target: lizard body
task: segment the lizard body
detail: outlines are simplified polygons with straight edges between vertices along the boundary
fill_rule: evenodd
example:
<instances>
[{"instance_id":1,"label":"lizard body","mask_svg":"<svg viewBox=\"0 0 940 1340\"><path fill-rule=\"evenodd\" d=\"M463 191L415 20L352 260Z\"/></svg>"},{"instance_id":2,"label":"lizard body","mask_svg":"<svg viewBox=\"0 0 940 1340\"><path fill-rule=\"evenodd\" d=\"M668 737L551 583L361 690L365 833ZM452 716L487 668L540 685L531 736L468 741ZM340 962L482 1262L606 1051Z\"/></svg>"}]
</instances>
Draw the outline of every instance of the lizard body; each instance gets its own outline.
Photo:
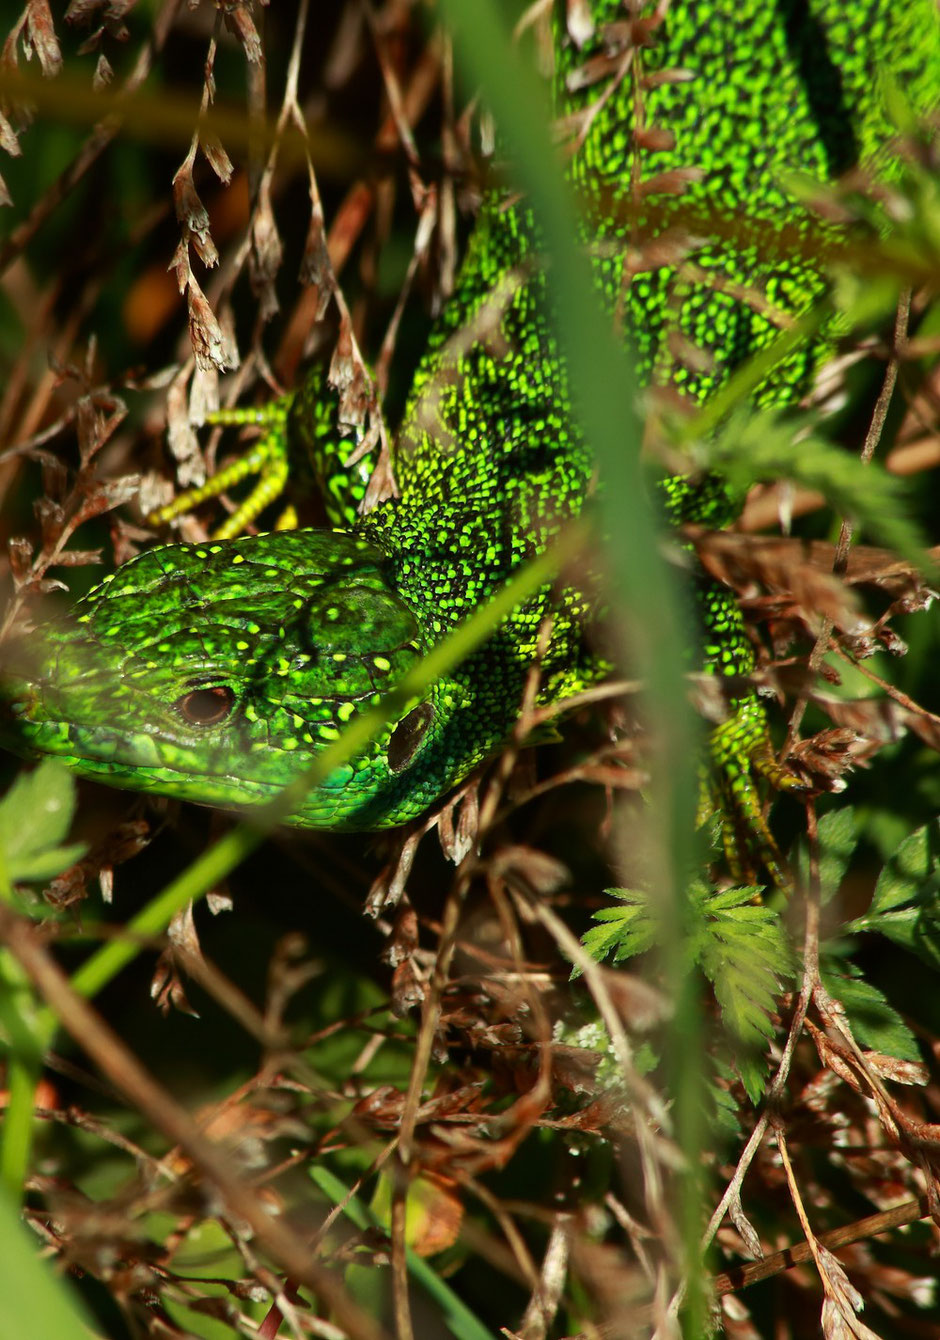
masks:
<instances>
[{"instance_id":1,"label":"lizard body","mask_svg":"<svg viewBox=\"0 0 940 1340\"><path fill-rule=\"evenodd\" d=\"M36 637L30 671L6 677L7 741L26 751L56 754L78 771L109 783L235 808L268 798L307 767L312 756L578 514L591 487L593 461L572 414L565 364L553 335L550 277L539 260L538 230L525 203L493 190L484 203L456 284L417 373L393 457L400 496L352 519L363 480L341 470L332 479L337 531L300 531L155 548L128 563ZM593 34L579 51L556 15L555 108L578 139L567 170L584 207L584 231L602 300L631 340L641 377L672 399L699 406L826 290L817 245L825 230L788 194L787 168L827 182L858 162L890 169L891 125L878 72L884 63L920 113L934 108L940 83L940 45L934 0L915 0L902 9L890 0L716 0L672 4L661 22L638 26L619 0L592 0ZM570 580L524 601L488 641L354 759L315 788L287 822L331 828L377 828L413 818L498 748L512 731L544 615L553 617L542 665L539 702L562 702L605 672L604 662L583 637L594 598ZM751 767L781 776L770 760L762 708L747 692L712 742L716 765L746 820L756 819ZM719 673L748 674L754 658L730 592L701 584L706 662ZM833 336L828 329L806 340L772 368L753 396L760 405L792 404L804 393ZM724 525L733 511L722 490L679 476L664 484L671 517ZM313 383L274 413L277 444L298 423L327 448L322 405L312 412ZM285 474L280 448L260 454Z\"/></svg>"}]
</instances>

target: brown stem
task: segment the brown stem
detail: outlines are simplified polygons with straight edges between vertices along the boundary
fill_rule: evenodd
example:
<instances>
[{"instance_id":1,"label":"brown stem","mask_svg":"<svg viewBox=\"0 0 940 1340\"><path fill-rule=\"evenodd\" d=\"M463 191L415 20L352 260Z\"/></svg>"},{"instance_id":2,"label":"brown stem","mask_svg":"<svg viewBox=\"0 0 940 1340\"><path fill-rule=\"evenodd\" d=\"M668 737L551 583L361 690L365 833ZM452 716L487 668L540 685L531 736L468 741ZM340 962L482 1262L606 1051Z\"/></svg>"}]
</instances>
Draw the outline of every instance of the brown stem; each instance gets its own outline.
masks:
<instances>
[{"instance_id":1,"label":"brown stem","mask_svg":"<svg viewBox=\"0 0 940 1340\"><path fill-rule=\"evenodd\" d=\"M818 1235L815 1242L828 1249L834 1250L852 1243L874 1237L891 1230L929 1217L928 1198L924 1196ZM767 1256L759 1261L736 1267L713 1278L712 1286L716 1295L720 1297L757 1283L813 1259L813 1252L808 1242L802 1242Z\"/></svg>"},{"instance_id":2,"label":"brown stem","mask_svg":"<svg viewBox=\"0 0 940 1340\"><path fill-rule=\"evenodd\" d=\"M0 903L0 938L30 977L63 1026L122 1094L191 1159L204 1178L216 1188L232 1215L249 1224L257 1242L294 1280L316 1291L355 1340L382 1340L388 1334L354 1304L335 1274L313 1259L307 1243L284 1223L273 1217L260 1198L236 1175L226 1154L204 1134L186 1111L149 1074L126 1045L83 997L76 993L42 943L33 925Z\"/></svg>"},{"instance_id":3,"label":"brown stem","mask_svg":"<svg viewBox=\"0 0 940 1340\"><path fill-rule=\"evenodd\" d=\"M884 378L860 454L861 461L865 464L870 462L880 440L897 380L900 362L906 340L910 313L910 290L904 290L899 298L895 321L891 355L886 368ZM825 618L809 658L808 667L811 676L816 673L828 648L833 626L832 619ZM787 738L783 753L784 759L794 747L809 699L807 695L801 695L794 707L789 724ZM853 522L843 519L833 569L837 575L844 574L853 531Z\"/></svg>"}]
</instances>

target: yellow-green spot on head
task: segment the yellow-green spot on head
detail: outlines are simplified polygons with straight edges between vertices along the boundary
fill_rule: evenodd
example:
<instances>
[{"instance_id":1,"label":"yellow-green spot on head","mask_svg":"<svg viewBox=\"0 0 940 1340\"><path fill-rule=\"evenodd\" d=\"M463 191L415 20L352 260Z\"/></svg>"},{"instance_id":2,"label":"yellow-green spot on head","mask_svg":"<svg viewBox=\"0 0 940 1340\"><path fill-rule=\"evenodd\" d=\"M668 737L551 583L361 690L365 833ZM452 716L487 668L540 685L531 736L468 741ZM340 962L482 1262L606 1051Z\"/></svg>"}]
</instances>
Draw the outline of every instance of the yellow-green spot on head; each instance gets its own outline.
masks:
<instances>
[{"instance_id":1,"label":"yellow-green spot on head","mask_svg":"<svg viewBox=\"0 0 940 1340\"><path fill-rule=\"evenodd\" d=\"M81 774L114 784L235 810L261 804L310 771L323 749L335 742L360 708L375 702L375 659L403 674L418 664L427 628L398 590L394 568L385 553L356 536L328 532L285 532L204 546L176 545L157 548L134 558L77 604L73 612L35 630L20 670L8 664L0 679L0 739L14 749L57 756ZM364 746L348 764L313 786L287 821L320 827L374 828L402 822L418 813L456 778L454 742L437 744L432 688L424 724L409 713L386 724L381 742Z\"/></svg>"}]
</instances>

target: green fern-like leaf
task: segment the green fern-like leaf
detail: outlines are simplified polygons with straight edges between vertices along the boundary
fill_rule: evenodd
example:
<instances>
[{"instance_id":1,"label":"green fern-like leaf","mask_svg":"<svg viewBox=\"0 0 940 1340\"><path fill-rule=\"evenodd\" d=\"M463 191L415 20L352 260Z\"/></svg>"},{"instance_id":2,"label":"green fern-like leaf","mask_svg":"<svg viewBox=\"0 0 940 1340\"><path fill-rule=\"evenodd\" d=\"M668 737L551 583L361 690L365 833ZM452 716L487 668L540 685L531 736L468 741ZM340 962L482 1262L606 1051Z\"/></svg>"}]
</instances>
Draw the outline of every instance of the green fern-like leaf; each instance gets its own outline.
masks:
<instances>
[{"instance_id":1,"label":"green fern-like leaf","mask_svg":"<svg viewBox=\"0 0 940 1340\"><path fill-rule=\"evenodd\" d=\"M737 1067L752 1102L763 1093L766 1071L765 1046L774 1033L773 1012L785 978L793 972L793 958L784 927L775 911L754 901L755 889L735 888L716 892L699 885L695 892L702 915L696 942L696 961L712 984L725 1027L732 1041Z\"/></svg>"},{"instance_id":2,"label":"green fern-like leaf","mask_svg":"<svg viewBox=\"0 0 940 1340\"><path fill-rule=\"evenodd\" d=\"M689 972L698 968L711 983L734 1054L736 1067L753 1101L763 1092L766 1063L763 1055L774 1030L772 1015L785 977L792 972L793 960L785 929L775 911L755 901L759 890L749 887L716 891L702 882L695 882L688 892L694 911L691 931L683 944ZM611 957L615 963L649 950L659 942L659 927L647 892L623 889L609 891L622 905L594 913L597 924L584 935L584 947L597 959Z\"/></svg>"},{"instance_id":3,"label":"green fern-like leaf","mask_svg":"<svg viewBox=\"0 0 940 1340\"><path fill-rule=\"evenodd\" d=\"M611 956L615 963L647 951L657 942L656 923L651 910L649 896L644 890L611 889L606 892L621 901L621 906L598 910L593 919L600 923L585 933L582 944L597 962ZM581 975L576 968L572 976Z\"/></svg>"},{"instance_id":4,"label":"green fern-like leaf","mask_svg":"<svg viewBox=\"0 0 940 1340\"><path fill-rule=\"evenodd\" d=\"M867 464L811 431L801 431L796 445L797 424L793 416L770 411L756 413L736 410L713 441L696 446L696 463L723 476L735 492L741 492L756 481L786 479L807 488L820 491L837 513L853 517L873 539L921 566L926 562L922 537L910 518L911 510L903 484L873 462Z\"/></svg>"},{"instance_id":5,"label":"green fern-like leaf","mask_svg":"<svg viewBox=\"0 0 940 1340\"><path fill-rule=\"evenodd\" d=\"M739 1106L730 1087L735 1079L734 1070L722 1060L721 1056L711 1056L711 1064L706 1071L705 1080L708 1098L711 1104L711 1116L716 1132L726 1138L737 1140L741 1135L741 1121L739 1115Z\"/></svg>"}]
</instances>

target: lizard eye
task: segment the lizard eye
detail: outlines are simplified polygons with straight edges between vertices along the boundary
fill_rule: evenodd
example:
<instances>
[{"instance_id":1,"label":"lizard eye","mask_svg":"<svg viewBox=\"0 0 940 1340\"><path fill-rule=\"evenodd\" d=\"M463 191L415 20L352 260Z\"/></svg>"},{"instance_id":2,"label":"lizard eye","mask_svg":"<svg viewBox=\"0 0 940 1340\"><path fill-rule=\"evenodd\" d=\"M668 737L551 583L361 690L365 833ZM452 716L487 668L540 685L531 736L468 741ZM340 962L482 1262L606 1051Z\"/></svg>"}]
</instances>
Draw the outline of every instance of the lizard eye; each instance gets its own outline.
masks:
<instances>
[{"instance_id":1,"label":"lizard eye","mask_svg":"<svg viewBox=\"0 0 940 1340\"><path fill-rule=\"evenodd\" d=\"M404 769L412 760L433 718L434 713L431 704L425 703L415 708L400 721L393 732L388 745L387 760L390 770L397 773Z\"/></svg>"},{"instance_id":2,"label":"lizard eye","mask_svg":"<svg viewBox=\"0 0 940 1340\"><path fill-rule=\"evenodd\" d=\"M176 701L176 708L188 723L197 726L208 726L217 724L228 716L234 706L235 696L232 690L226 686L196 688L190 691Z\"/></svg>"}]
</instances>

